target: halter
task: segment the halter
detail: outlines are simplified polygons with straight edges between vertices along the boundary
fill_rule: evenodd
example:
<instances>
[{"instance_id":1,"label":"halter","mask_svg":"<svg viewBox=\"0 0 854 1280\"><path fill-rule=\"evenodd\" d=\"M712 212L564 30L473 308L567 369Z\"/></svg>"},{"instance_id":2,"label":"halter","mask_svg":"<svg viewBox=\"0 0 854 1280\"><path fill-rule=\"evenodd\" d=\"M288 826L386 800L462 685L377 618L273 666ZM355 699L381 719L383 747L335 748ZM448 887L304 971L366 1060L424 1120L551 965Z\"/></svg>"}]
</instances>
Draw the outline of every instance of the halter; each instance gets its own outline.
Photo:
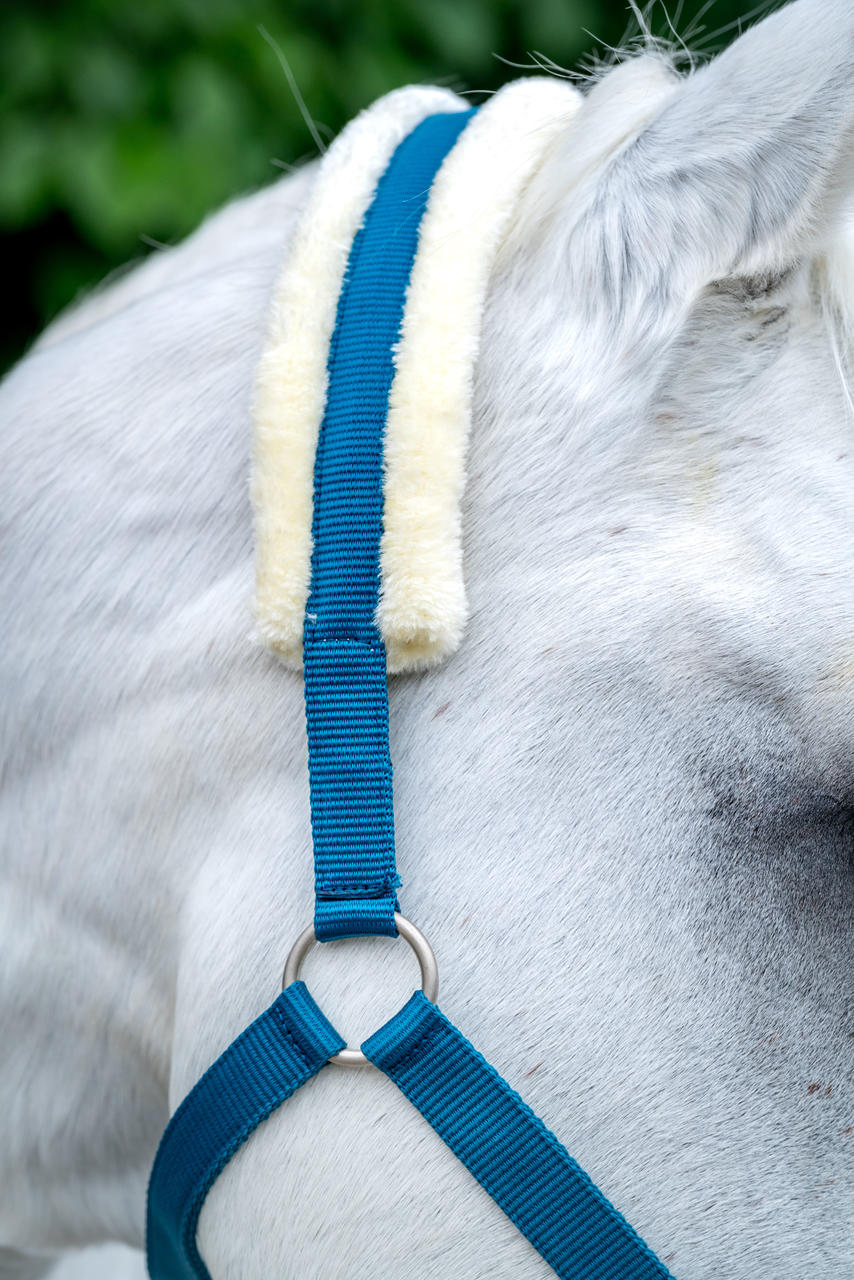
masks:
<instances>
[{"instance_id":1,"label":"halter","mask_svg":"<svg viewBox=\"0 0 854 1280\"><path fill-rule=\"evenodd\" d=\"M233 1154L269 1114L329 1063L376 1066L390 1077L562 1280L664 1280L670 1273L526 1104L437 1007L438 975L432 951L423 935L399 913L388 730L387 664L384 642L376 625L383 498L383 440L397 341L422 218L433 178L475 112L455 111L427 117L397 146L351 248L329 353L326 408L315 458L311 590L305 614L303 654L315 871L315 917L288 955L282 994L219 1057L178 1107L164 1133L150 1178L147 1223L147 1265L152 1280L211 1280L195 1242L198 1217L209 1189ZM402 936L413 947L421 968L422 988L358 1050L348 1049L299 978L301 963L314 942L368 935Z\"/></svg>"}]
</instances>

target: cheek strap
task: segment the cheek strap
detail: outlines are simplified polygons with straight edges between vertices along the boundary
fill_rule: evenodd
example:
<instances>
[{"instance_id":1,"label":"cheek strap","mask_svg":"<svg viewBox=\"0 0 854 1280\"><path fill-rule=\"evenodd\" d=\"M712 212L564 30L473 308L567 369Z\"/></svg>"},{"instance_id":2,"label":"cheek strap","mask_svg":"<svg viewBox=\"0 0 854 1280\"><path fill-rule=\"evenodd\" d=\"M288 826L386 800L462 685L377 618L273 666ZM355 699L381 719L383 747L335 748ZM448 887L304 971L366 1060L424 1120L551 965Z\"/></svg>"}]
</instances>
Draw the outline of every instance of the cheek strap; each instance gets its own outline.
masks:
<instances>
[{"instance_id":1,"label":"cheek strap","mask_svg":"<svg viewBox=\"0 0 854 1280\"><path fill-rule=\"evenodd\" d=\"M374 620L378 598L384 432L393 360L420 224L434 176L473 114L460 112L430 116L397 147L353 245L330 350L327 400L315 465L312 583L304 624L304 663L316 887L315 935L320 941L360 934L397 935L395 862L385 649ZM532 1111L429 999L417 991L401 1011L361 1046L366 1058L389 1076L563 1280L663 1280L668 1271ZM180 1105L163 1136L150 1180L147 1230L148 1267L152 1280L211 1280L194 1240L200 1211L213 1181L256 1127L345 1046L301 982L296 980L218 1059Z\"/></svg>"}]
</instances>

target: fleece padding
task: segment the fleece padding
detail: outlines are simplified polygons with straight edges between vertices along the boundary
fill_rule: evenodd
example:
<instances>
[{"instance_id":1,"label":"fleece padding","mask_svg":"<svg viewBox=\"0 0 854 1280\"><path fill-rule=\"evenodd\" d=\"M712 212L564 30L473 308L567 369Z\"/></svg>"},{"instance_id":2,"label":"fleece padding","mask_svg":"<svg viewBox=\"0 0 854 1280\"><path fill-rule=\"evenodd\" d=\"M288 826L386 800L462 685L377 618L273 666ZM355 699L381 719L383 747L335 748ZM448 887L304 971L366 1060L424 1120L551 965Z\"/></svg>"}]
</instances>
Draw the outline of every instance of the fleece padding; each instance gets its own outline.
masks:
<instances>
[{"instance_id":1,"label":"fleece padding","mask_svg":"<svg viewBox=\"0 0 854 1280\"><path fill-rule=\"evenodd\" d=\"M491 268L519 196L576 111L581 96L562 81L530 77L507 85L480 109L445 160L433 184L421 228L395 360L385 439L384 508L378 624L385 643L391 673L422 668L451 654L461 642L467 611L463 574L460 513L474 374L483 306ZM399 141L430 113L468 109L468 103L445 90L411 87L386 96L352 122L324 156L273 296L267 341L259 368L254 407L253 503L255 512L256 572L255 614L260 639L293 667L301 664L303 617L310 586L313 465L326 394L328 350L350 247L380 177Z\"/></svg>"}]
</instances>

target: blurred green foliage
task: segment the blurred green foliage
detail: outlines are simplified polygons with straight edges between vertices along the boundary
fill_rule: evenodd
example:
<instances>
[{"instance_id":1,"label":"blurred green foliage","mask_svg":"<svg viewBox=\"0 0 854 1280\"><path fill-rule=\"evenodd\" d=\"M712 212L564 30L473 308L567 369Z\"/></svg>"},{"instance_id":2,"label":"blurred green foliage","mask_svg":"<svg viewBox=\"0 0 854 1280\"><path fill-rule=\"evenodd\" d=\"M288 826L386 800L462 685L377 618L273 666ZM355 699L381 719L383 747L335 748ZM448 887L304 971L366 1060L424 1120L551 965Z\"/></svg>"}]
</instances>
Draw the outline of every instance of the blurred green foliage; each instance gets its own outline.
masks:
<instances>
[{"instance_id":1,"label":"blurred green foliage","mask_svg":"<svg viewBox=\"0 0 854 1280\"><path fill-rule=\"evenodd\" d=\"M275 166L292 164L316 152L275 50L258 29L261 24L284 55L321 135L333 136L355 112L394 86L414 82L442 83L459 90L490 90L518 73L502 62L530 63L535 50L572 70L638 33L625 0L146 0L4 0L0 13L0 206L7 307L0 339L0 368L10 362L47 320L80 291L126 260L184 236L208 212L236 193L254 188L275 176ZM707 52L727 41L747 7L744 0L682 0L672 25ZM649 23L659 35L675 35L662 5L653 5Z\"/></svg>"}]
</instances>

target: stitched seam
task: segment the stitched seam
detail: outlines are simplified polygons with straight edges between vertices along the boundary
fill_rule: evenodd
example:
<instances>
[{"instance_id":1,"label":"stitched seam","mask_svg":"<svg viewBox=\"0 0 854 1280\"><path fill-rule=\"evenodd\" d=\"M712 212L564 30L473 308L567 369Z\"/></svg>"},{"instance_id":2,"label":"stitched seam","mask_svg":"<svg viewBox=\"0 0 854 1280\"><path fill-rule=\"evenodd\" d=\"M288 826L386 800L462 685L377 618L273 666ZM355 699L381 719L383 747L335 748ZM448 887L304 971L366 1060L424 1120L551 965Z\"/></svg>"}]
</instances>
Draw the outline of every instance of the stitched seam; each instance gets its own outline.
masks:
<instances>
[{"instance_id":1,"label":"stitched seam","mask_svg":"<svg viewBox=\"0 0 854 1280\"><path fill-rule=\"evenodd\" d=\"M383 646L379 643L367 640L352 633L320 633L312 629L307 632L306 645L325 646L336 645L344 643L351 644L378 653Z\"/></svg>"},{"instance_id":2,"label":"stitched seam","mask_svg":"<svg viewBox=\"0 0 854 1280\"><path fill-rule=\"evenodd\" d=\"M411 1064L421 1051L430 1048L432 1044L438 1037L442 1027L431 1027L421 1035L415 1043L399 1061L384 1069L390 1074L402 1072Z\"/></svg>"},{"instance_id":3,"label":"stitched seam","mask_svg":"<svg viewBox=\"0 0 854 1280\"><path fill-rule=\"evenodd\" d=\"M284 1012L281 1008L274 1009L274 1015L287 1041L297 1054L306 1070L310 1070L307 1054L303 1046L297 1040L294 1034L286 1022Z\"/></svg>"},{"instance_id":4,"label":"stitched seam","mask_svg":"<svg viewBox=\"0 0 854 1280\"><path fill-rule=\"evenodd\" d=\"M317 887L320 892L326 891L333 893L339 890L345 891L356 890L368 891L371 890L390 890L397 886L393 885L389 882L384 881L367 884L348 883L329 885L318 885Z\"/></svg>"},{"instance_id":5,"label":"stitched seam","mask_svg":"<svg viewBox=\"0 0 854 1280\"><path fill-rule=\"evenodd\" d=\"M390 872L382 879L366 883L352 882L326 881L316 880L316 891L321 892L336 893L340 891L378 891L389 892L401 886L400 877Z\"/></svg>"}]
</instances>

